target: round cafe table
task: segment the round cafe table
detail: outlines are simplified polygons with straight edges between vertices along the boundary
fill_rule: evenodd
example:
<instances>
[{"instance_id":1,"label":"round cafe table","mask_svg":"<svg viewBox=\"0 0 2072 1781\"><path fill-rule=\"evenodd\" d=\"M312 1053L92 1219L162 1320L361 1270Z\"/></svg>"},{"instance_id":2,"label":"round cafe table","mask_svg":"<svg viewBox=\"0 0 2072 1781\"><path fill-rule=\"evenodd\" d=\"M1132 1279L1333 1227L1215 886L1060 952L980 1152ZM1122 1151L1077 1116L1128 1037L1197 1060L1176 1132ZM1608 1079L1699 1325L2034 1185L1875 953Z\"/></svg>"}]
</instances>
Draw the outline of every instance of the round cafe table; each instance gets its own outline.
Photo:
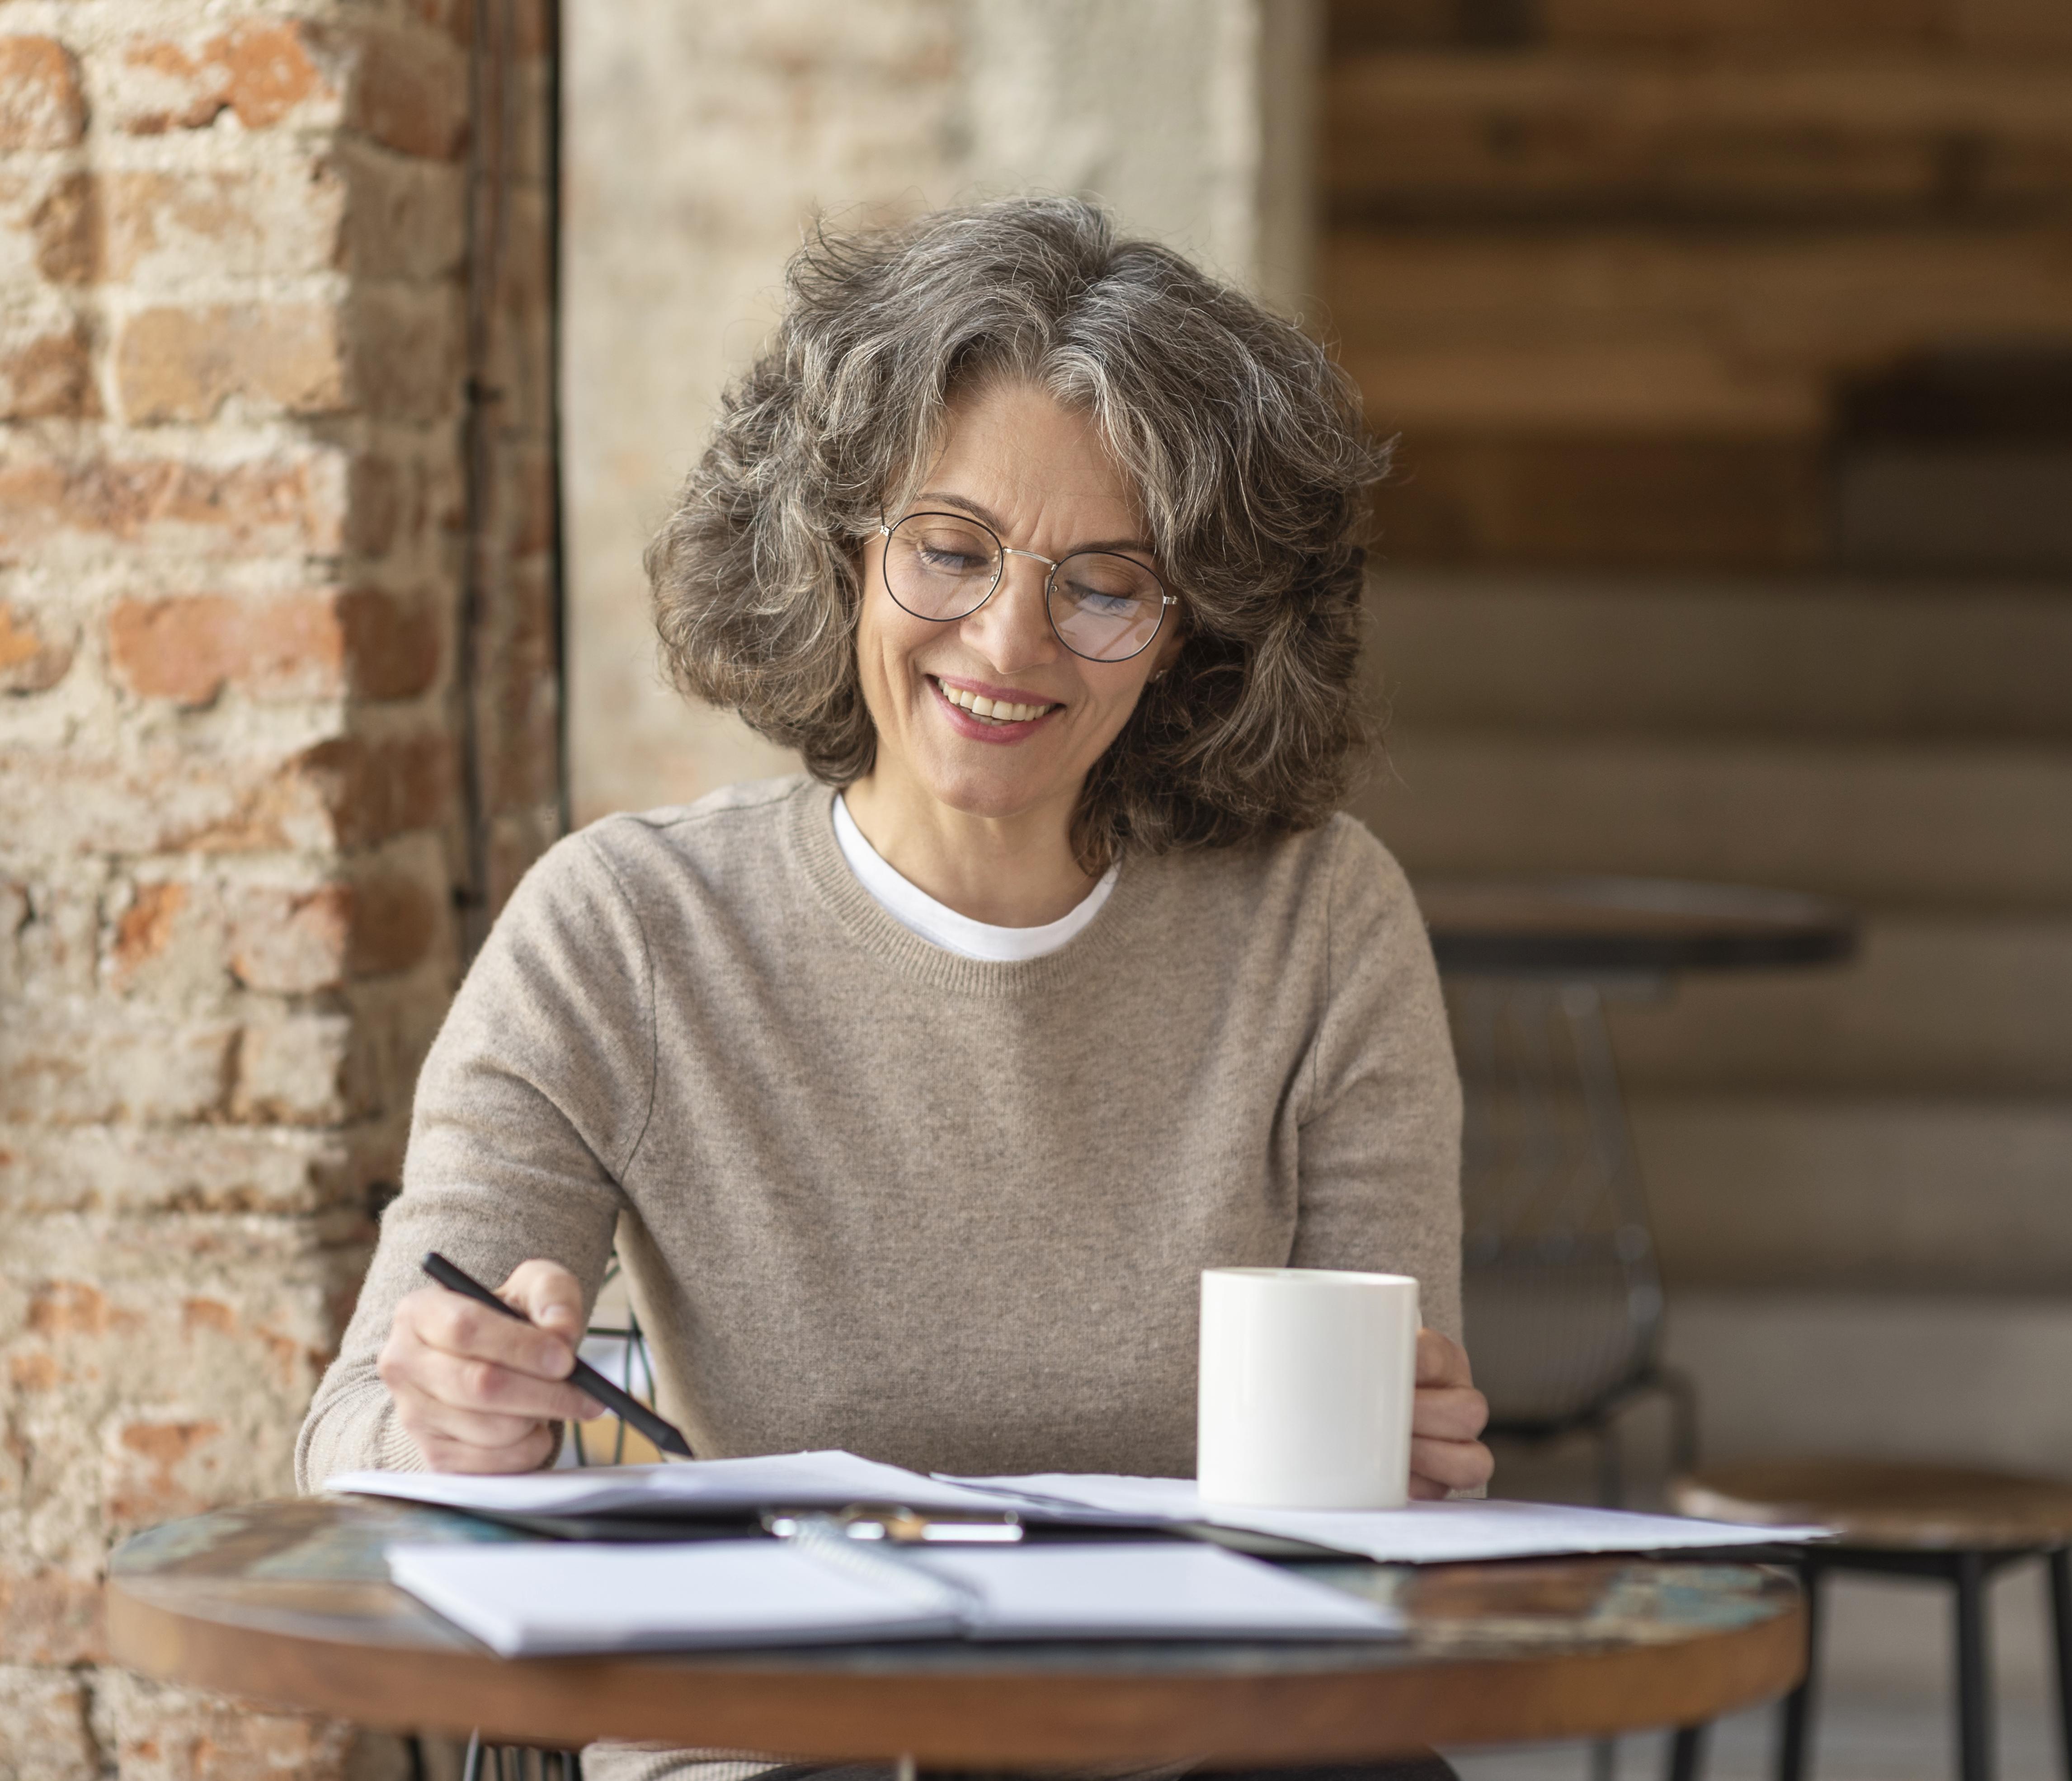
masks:
<instances>
[{"instance_id":1,"label":"round cafe table","mask_svg":"<svg viewBox=\"0 0 2072 1781\"><path fill-rule=\"evenodd\" d=\"M1337 1561L1301 1566L1309 1574L1402 1608L1409 1636L1375 1644L1113 1643L982 1645L937 1643L576 1659L500 1660L388 1582L381 1553L388 1541L487 1541L516 1537L453 1512L373 1499L319 1498L265 1502L168 1524L131 1540L113 1558L108 1594L110 1645L119 1661L154 1677L391 1730L481 1734L489 1742L569 1748L603 1736L775 1752L800 1759L906 1759L926 1765L997 1767L1108 1758L1293 1763L1378 1757L1421 1746L1548 1739L1694 1724L1784 1693L1799 1676L1805 1646L1799 1591L1786 1572L1758 1565L1609 1557L1412 1568Z\"/></svg>"}]
</instances>

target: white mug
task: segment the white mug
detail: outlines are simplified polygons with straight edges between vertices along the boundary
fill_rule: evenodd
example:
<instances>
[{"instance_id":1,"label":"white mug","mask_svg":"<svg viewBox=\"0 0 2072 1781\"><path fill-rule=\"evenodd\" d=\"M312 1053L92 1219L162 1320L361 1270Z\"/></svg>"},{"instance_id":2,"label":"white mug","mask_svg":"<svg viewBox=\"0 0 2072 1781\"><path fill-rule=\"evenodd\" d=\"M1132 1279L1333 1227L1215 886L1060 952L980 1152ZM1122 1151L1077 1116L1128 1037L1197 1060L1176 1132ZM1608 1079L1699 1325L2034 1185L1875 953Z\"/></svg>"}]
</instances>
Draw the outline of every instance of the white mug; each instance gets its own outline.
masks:
<instances>
[{"instance_id":1,"label":"white mug","mask_svg":"<svg viewBox=\"0 0 2072 1781\"><path fill-rule=\"evenodd\" d=\"M1204 1500L1235 1505L1293 1509L1374 1509L1403 1507L1406 1501L1419 1314L1417 1281L1408 1276L1346 1271L1259 1267L1211 1269L1202 1271L1199 1362L1198 1480Z\"/></svg>"}]
</instances>

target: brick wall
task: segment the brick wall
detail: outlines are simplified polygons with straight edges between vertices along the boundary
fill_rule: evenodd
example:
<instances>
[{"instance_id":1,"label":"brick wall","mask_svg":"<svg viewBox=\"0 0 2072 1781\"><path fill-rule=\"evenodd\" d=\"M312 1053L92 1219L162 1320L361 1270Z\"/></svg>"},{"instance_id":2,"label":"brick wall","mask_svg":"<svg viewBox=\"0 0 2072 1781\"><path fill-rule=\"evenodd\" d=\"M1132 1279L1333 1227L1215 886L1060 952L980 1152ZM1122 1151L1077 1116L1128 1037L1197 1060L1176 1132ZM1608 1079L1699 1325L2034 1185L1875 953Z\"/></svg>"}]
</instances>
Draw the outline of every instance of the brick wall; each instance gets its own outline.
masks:
<instances>
[{"instance_id":1,"label":"brick wall","mask_svg":"<svg viewBox=\"0 0 2072 1781\"><path fill-rule=\"evenodd\" d=\"M166 1516L289 1489L294 1431L354 1299L383 1184L395 1178L413 1072L456 979L463 909L490 909L557 820L544 9L450 0L322 0L243 10L150 0L14 1L0 18L0 1777L367 1773L393 1746L158 1689L105 1667L97 1586L111 1544ZM508 60L491 132L470 132L471 44L477 31ZM470 295L470 219L496 241Z\"/></svg>"}]
</instances>

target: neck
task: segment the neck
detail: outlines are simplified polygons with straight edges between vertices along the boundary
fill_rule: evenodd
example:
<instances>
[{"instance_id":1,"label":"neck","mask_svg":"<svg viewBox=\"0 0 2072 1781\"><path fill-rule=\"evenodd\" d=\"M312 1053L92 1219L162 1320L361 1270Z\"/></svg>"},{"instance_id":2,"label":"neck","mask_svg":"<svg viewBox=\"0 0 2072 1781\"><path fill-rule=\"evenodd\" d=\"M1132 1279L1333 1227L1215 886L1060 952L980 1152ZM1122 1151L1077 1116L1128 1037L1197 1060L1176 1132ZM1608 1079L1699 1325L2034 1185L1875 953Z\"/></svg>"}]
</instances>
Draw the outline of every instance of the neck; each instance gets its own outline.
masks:
<instances>
[{"instance_id":1,"label":"neck","mask_svg":"<svg viewBox=\"0 0 2072 1781\"><path fill-rule=\"evenodd\" d=\"M934 899L968 919L1005 927L1038 927L1062 919L1083 900L1096 884L1075 860L1069 841L1073 804L1042 806L1003 817L978 816L953 809L921 790L894 779L881 768L848 787L844 795L851 816L866 839L896 872Z\"/></svg>"}]
</instances>

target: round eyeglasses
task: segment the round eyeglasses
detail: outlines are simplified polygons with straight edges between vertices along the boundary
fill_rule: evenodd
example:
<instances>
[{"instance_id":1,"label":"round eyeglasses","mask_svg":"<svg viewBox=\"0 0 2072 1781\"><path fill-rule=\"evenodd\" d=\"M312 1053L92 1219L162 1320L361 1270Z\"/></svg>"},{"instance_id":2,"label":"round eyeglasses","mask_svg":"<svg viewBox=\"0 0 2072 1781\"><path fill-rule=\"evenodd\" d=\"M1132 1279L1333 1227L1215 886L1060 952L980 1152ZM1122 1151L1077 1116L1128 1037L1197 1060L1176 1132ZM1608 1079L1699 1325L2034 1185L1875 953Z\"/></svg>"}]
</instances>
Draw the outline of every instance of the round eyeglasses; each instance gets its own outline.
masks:
<instances>
[{"instance_id":1,"label":"round eyeglasses","mask_svg":"<svg viewBox=\"0 0 2072 1781\"><path fill-rule=\"evenodd\" d=\"M1022 556L1047 565L1045 592L1049 622L1060 642L1075 655L1093 661L1116 662L1133 658L1150 645L1161 626L1166 608L1178 603L1151 570L1133 559L1105 551L1079 551L1060 560L1005 546L989 527L968 515L918 511L879 528L886 540L882 572L887 591L902 609L922 619L947 623L968 617L986 602L1000 585L1007 556Z\"/></svg>"}]
</instances>

